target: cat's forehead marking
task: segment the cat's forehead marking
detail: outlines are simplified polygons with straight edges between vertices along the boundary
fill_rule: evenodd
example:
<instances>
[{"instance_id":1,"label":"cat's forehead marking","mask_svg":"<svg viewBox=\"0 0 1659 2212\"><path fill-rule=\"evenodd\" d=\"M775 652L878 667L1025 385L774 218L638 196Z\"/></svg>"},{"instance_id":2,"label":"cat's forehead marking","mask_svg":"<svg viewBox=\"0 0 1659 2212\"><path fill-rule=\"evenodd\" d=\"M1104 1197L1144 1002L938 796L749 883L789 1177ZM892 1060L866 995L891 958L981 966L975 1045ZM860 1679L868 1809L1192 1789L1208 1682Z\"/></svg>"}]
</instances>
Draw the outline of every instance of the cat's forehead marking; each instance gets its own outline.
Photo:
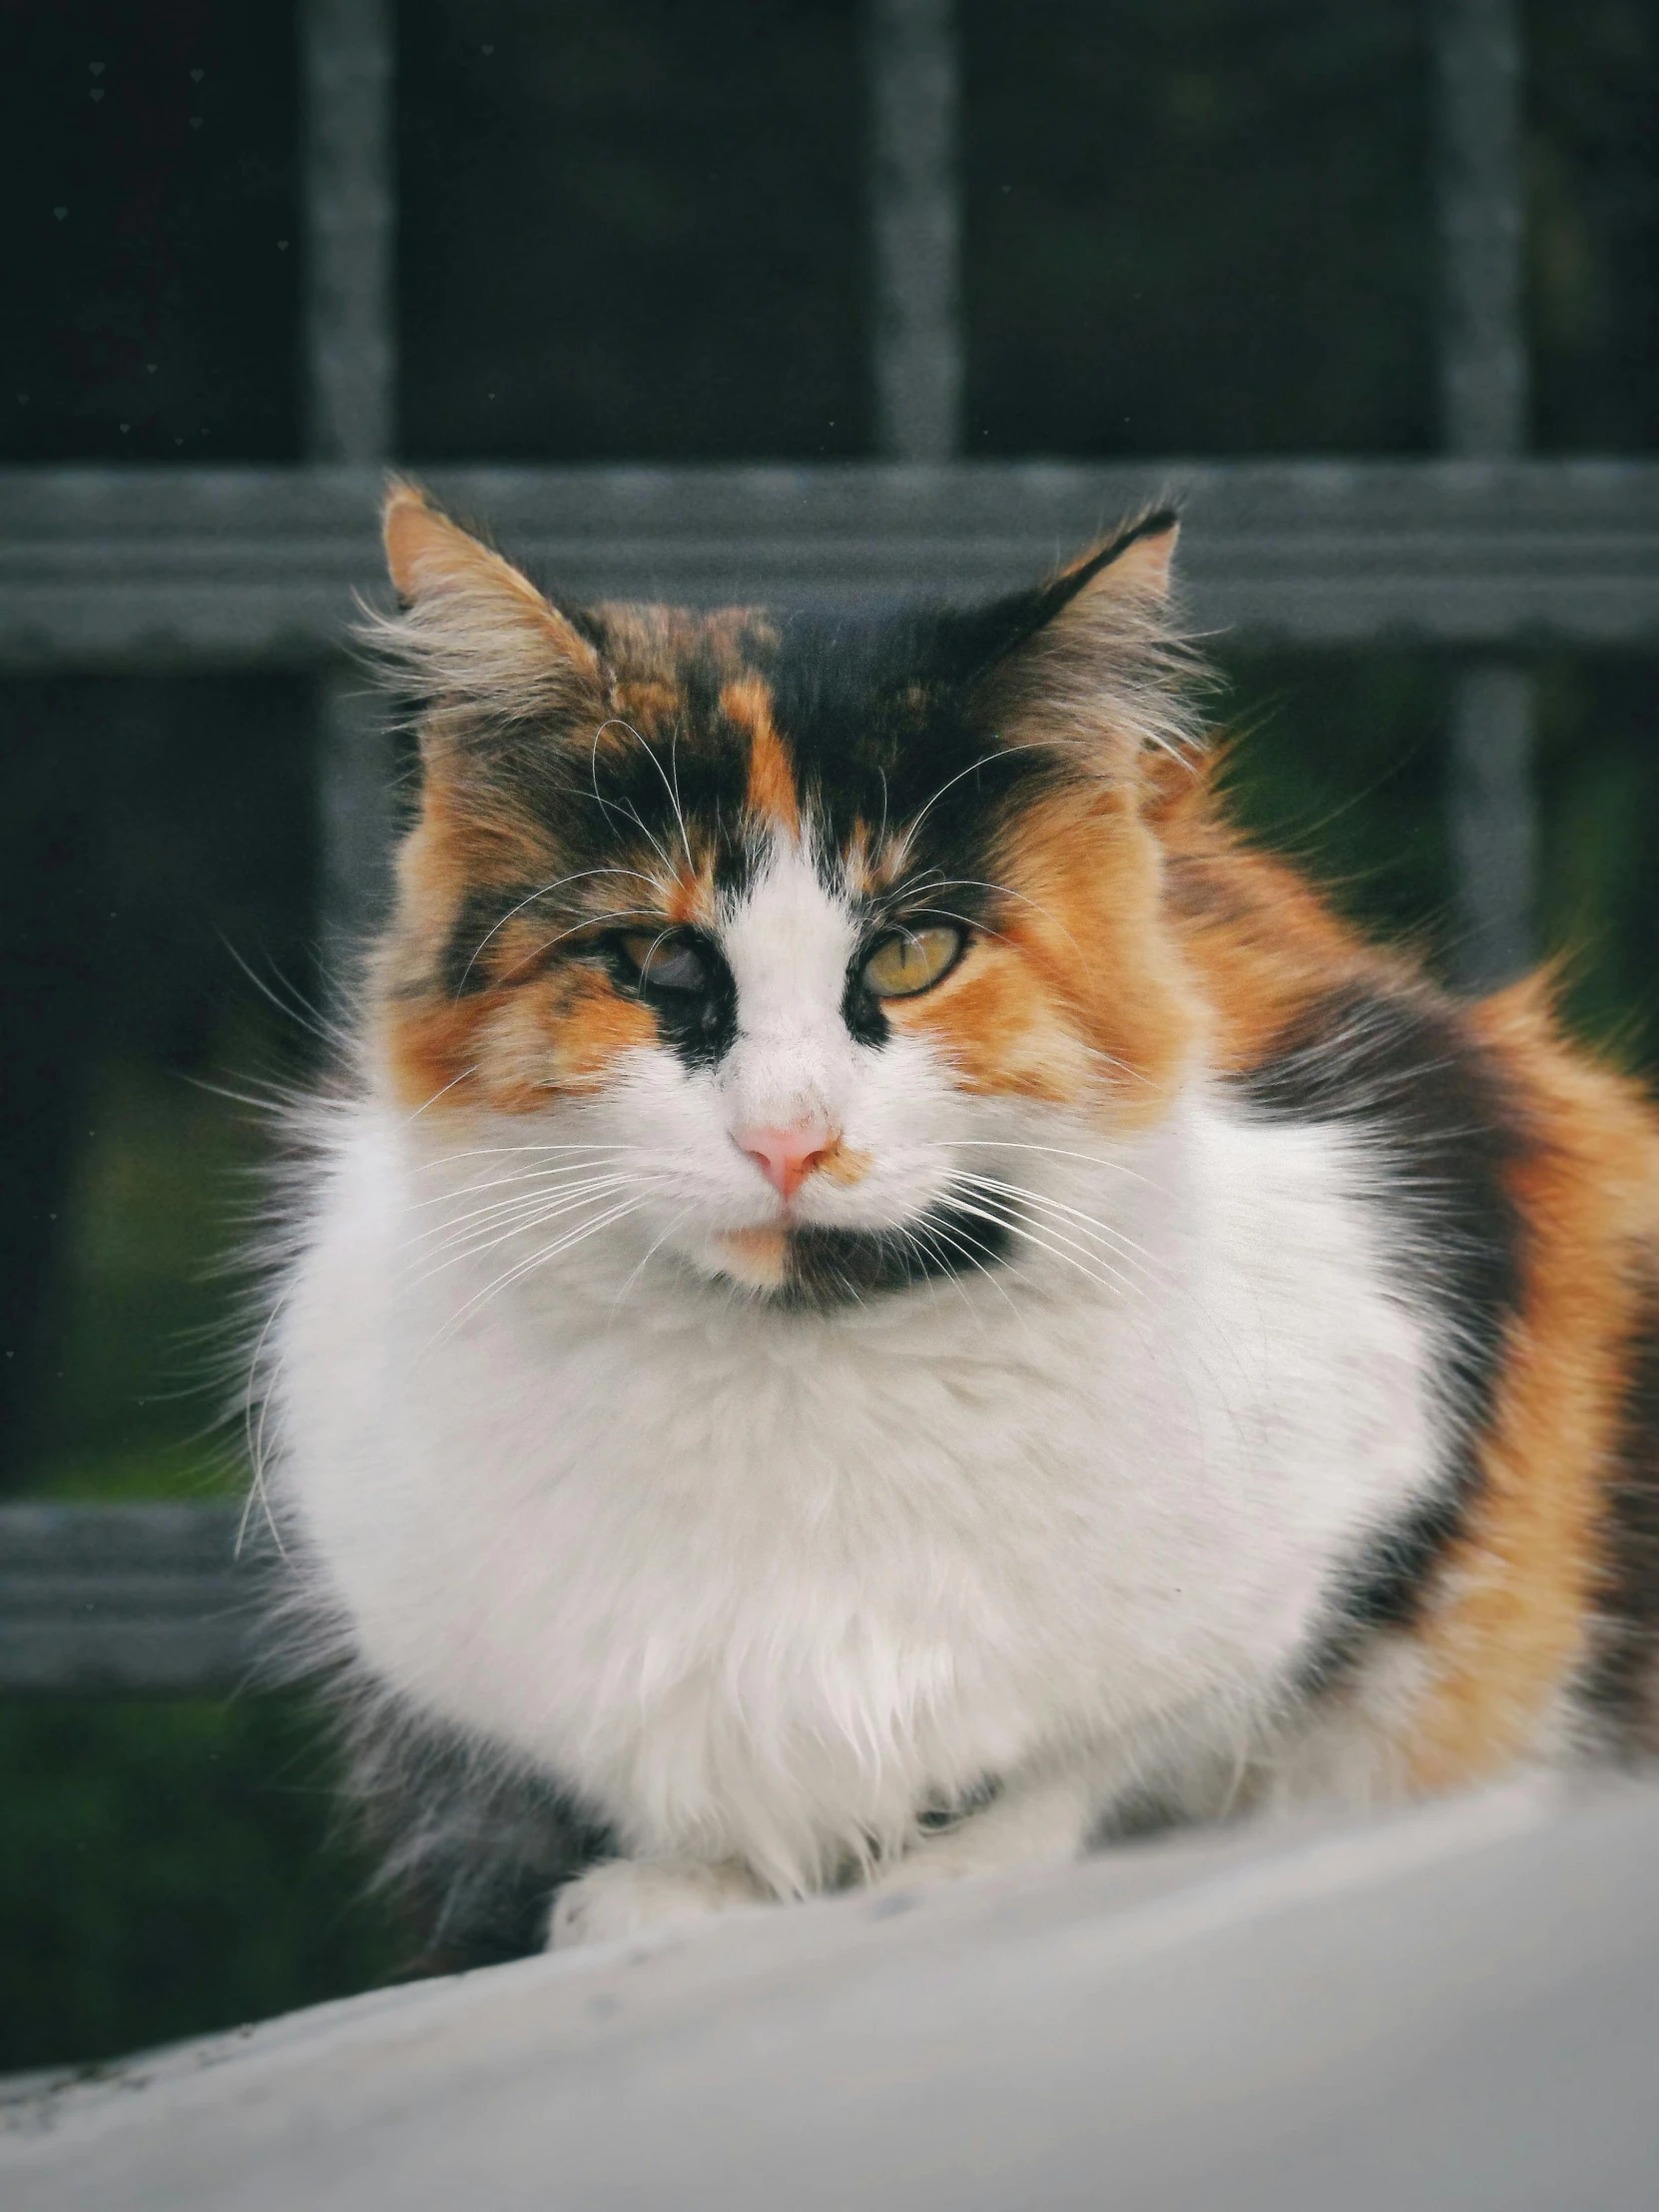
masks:
<instances>
[{"instance_id":1,"label":"cat's forehead marking","mask_svg":"<svg viewBox=\"0 0 1659 2212\"><path fill-rule=\"evenodd\" d=\"M660 845L695 854L693 874L728 891L748 879L773 833L809 838L834 884L860 898L879 898L903 866L903 813L913 816L960 764L961 732L945 729L952 703L936 683L874 661L864 627L793 619L781 627L759 609L730 609L708 614L644 605L607 605L592 616L612 674L615 716L596 753L601 805L613 832L643 823ZM707 898L676 895L673 919L706 922Z\"/></svg>"},{"instance_id":2,"label":"cat's forehead marking","mask_svg":"<svg viewBox=\"0 0 1659 2212\"><path fill-rule=\"evenodd\" d=\"M793 837L799 835L801 824L800 799L793 764L776 727L772 689L760 675L752 672L723 686L719 701L726 718L748 733L750 749L746 796L750 816Z\"/></svg>"},{"instance_id":3,"label":"cat's forehead marking","mask_svg":"<svg viewBox=\"0 0 1659 2212\"><path fill-rule=\"evenodd\" d=\"M678 869L667 885L659 887L663 917L674 925L707 928L714 926L717 912L717 855L703 839L693 841L691 859Z\"/></svg>"}]
</instances>

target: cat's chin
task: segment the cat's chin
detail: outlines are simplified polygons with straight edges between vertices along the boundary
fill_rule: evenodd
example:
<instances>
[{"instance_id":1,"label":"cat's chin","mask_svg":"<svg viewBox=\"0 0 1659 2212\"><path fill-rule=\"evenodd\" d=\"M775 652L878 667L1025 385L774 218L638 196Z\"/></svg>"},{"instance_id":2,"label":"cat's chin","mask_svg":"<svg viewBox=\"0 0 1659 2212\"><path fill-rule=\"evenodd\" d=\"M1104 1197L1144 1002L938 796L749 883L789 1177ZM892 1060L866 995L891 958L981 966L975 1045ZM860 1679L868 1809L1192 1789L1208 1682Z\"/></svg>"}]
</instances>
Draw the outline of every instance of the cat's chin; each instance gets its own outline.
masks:
<instances>
[{"instance_id":1,"label":"cat's chin","mask_svg":"<svg viewBox=\"0 0 1659 2212\"><path fill-rule=\"evenodd\" d=\"M883 1228L833 1227L797 1220L711 1233L689 1256L704 1273L774 1303L804 1311L825 1312L911 1290L942 1276L983 1275L1007 1254L1007 1237L995 1224L989 1235L978 1221L947 1206L936 1206L909 1223Z\"/></svg>"},{"instance_id":2,"label":"cat's chin","mask_svg":"<svg viewBox=\"0 0 1659 2212\"><path fill-rule=\"evenodd\" d=\"M870 1264L885 1242L880 1232L848 1230L827 1231L807 1224L781 1223L712 1233L694 1259L715 1280L738 1286L766 1302L798 1309L821 1311L859 1301L869 1292L907 1287L908 1278ZM833 1248L834 1264L826 1268L826 1248Z\"/></svg>"},{"instance_id":3,"label":"cat's chin","mask_svg":"<svg viewBox=\"0 0 1659 2212\"><path fill-rule=\"evenodd\" d=\"M710 1262L720 1274L754 1291L777 1294L787 1287L790 1275L789 1231L782 1223L718 1233L710 1239Z\"/></svg>"}]
</instances>

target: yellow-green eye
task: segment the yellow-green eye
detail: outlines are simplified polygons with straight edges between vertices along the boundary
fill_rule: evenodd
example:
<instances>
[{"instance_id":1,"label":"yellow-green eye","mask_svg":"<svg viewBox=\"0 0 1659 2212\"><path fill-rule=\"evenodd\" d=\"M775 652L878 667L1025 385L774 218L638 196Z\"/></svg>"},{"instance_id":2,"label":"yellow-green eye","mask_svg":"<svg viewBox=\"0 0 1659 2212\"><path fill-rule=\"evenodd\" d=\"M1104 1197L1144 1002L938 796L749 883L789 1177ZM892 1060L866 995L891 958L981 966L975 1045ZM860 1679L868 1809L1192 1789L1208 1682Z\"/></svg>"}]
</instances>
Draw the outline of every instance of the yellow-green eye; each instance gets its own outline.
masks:
<instances>
[{"instance_id":1,"label":"yellow-green eye","mask_svg":"<svg viewBox=\"0 0 1659 2212\"><path fill-rule=\"evenodd\" d=\"M696 947L682 938L661 932L629 932L620 937L622 951L638 971L640 984L647 988L675 992L703 992L709 987L709 967Z\"/></svg>"},{"instance_id":2,"label":"yellow-green eye","mask_svg":"<svg viewBox=\"0 0 1659 2212\"><path fill-rule=\"evenodd\" d=\"M952 967L962 948L964 932L952 925L928 925L891 937L877 946L864 962L861 973L865 986L879 999L912 996L931 987Z\"/></svg>"}]
</instances>

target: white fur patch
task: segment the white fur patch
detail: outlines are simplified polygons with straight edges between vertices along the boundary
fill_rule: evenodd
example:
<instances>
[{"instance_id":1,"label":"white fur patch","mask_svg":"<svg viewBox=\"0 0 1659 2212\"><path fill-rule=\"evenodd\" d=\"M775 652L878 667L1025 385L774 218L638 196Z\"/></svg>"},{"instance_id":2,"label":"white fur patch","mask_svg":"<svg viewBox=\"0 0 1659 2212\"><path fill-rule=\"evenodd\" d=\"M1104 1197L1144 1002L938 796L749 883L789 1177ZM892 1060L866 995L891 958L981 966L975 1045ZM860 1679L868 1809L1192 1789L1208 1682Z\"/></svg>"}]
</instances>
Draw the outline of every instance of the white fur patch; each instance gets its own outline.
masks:
<instances>
[{"instance_id":1,"label":"white fur patch","mask_svg":"<svg viewBox=\"0 0 1659 2212\"><path fill-rule=\"evenodd\" d=\"M1160 1129L1113 1142L1084 1113L962 1094L928 1047L896 1035L879 1049L854 1043L839 1016L854 924L796 849L782 846L723 936L739 989L739 1042L718 1069L690 1071L667 1051L639 1051L605 1096L491 1121L365 1103L344 1116L275 1331L276 1494L306 1560L378 1677L433 1715L515 1752L582 1793L638 1855L708 1867L740 1864L771 1892L794 1895L916 1846L922 1814L998 1778L1007 1790L966 1843L920 1848L975 1867L999 1850L1074 1848L1118 1797L1145 1784L1216 1807L1264 1760L1296 1795L1290 1679L1343 1565L1431 1481L1437 1440L1421 1326L1387 1287L1349 1135L1252 1121L1196 1076ZM782 1202L732 1136L741 1125L821 1115L870 1162L856 1184L807 1183L800 1218L841 1227L899 1227L969 1172L979 1193L1020 1190L1028 1224L1009 1261L820 1315L757 1304L724 1276L721 1236L777 1222ZM1377 1760L1359 1720L1352 1756L1306 1755L1307 1790L1372 1789Z\"/></svg>"}]
</instances>

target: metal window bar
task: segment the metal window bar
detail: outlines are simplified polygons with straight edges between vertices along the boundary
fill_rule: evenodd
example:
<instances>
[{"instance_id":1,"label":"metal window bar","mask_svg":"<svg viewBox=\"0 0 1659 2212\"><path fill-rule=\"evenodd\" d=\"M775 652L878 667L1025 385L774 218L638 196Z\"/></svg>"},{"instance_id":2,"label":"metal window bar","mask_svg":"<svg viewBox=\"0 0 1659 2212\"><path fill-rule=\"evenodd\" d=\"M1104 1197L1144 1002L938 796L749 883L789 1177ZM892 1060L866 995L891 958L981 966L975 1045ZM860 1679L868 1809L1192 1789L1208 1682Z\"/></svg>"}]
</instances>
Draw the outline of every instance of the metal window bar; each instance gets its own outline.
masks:
<instances>
[{"instance_id":1,"label":"metal window bar","mask_svg":"<svg viewBox=\"0 0 1659 2212\"><path fill-rule=\"evenodd\" d=\"M1448 452L1473 459L1507 459L1520 454L1526 442L1529 384L1524 312L1523 80L1518 0L1438 0L1433 26L1440 259L1440 372L1443 436ZM1474 988L1503 983L1523 970L1533 956L1536 830L1532 771L1533 684L1523 662L1475 658L1453 673L1450 726L1449 823L1458 889L1458 969L1463 980Z\"/></svg>"},{"instance_id":2,"label":"metal window bar","mask_svg":"<svg viewBox=\"0 0 1659 2212\"><path fill-rule=\"evenodd\" d=\"M142 1692L161 1695L232 1689L251 1678L255 1662L258 1584L251 1554L239 1554L239 1509L182 1505L86 1506L23 1504L0 1508L0 1687L15 1693L94 1695Z\"/></svg>"},{"instance_id":3,"label":"metal window bar","mask_svg":"<svg viewBox=\"0 0 1659 2212\"><path fill-rule=\"evenodd\" d=\"M877 451L896 461L944 462L959 450L964 375L960 304L960 199L957 155L959 62L952 0L868 0L866 22L871 159L869 212L873 268L873 378Z\"/></svg>"},{"instance_id":4,"label":"metal window bar","mask_svg":"<svg viewBox=\"0 0 1659 2212\"><path fill-rule=\"evenodd\" d=\"M1407 637L1459 650L1450 786L1469 976L1483 980L1512 971L1528 946L1531 895L1528 679L1516 650L1537 635L1602 646L1659 640L1659 462L1522 460L1526 389L1520 279L1520 45L1514 0L1438 0L1434 21L1443 300L1440 349L1447 458L1420 462L1245 462L1129 467L956 463L962 403L956 53L950 0L865 0L871 124L873 370L882 463L825 468L440 470L437 486L584 589L623 594L647 570L660 589L706 603L775 589L841 602L915 584L990 587L1017 580L1109 513L1174 480L1187 490L1197 521L1187 570L1200 623L1315 647ZM372 499L393 444L391 0L301 0L307 232L308 462L296 470L0 470L0 662L19 667L305 665L318 672L323 744L319 778L329 934L343 944L370 913L386 843L384 739L340 651L351 586L377 582ZM0 1508L0 1688L45 1693L222 1692L245 1680L251 1655L232 1515L220 1507Z\"/></svg>"},{"instance_id":5,"label":"metal window bar","mask_svg":"<svg viewBox=\"0 0 1659 2212\"><path fill-rule=\"evenodd\" d=\"M306 241L304 317L306 448L310 460L369 470L384 465L395 443L396 359L394 314L393 32L391 0L302 0L300 17L302 171ZM321 871L321 926L327 972L348 975L353 949L375 919L383 896L390 836L390 749L383 715L360 672L337 654L318 674L315 696Z\"/></svg>"}]
</instances>

